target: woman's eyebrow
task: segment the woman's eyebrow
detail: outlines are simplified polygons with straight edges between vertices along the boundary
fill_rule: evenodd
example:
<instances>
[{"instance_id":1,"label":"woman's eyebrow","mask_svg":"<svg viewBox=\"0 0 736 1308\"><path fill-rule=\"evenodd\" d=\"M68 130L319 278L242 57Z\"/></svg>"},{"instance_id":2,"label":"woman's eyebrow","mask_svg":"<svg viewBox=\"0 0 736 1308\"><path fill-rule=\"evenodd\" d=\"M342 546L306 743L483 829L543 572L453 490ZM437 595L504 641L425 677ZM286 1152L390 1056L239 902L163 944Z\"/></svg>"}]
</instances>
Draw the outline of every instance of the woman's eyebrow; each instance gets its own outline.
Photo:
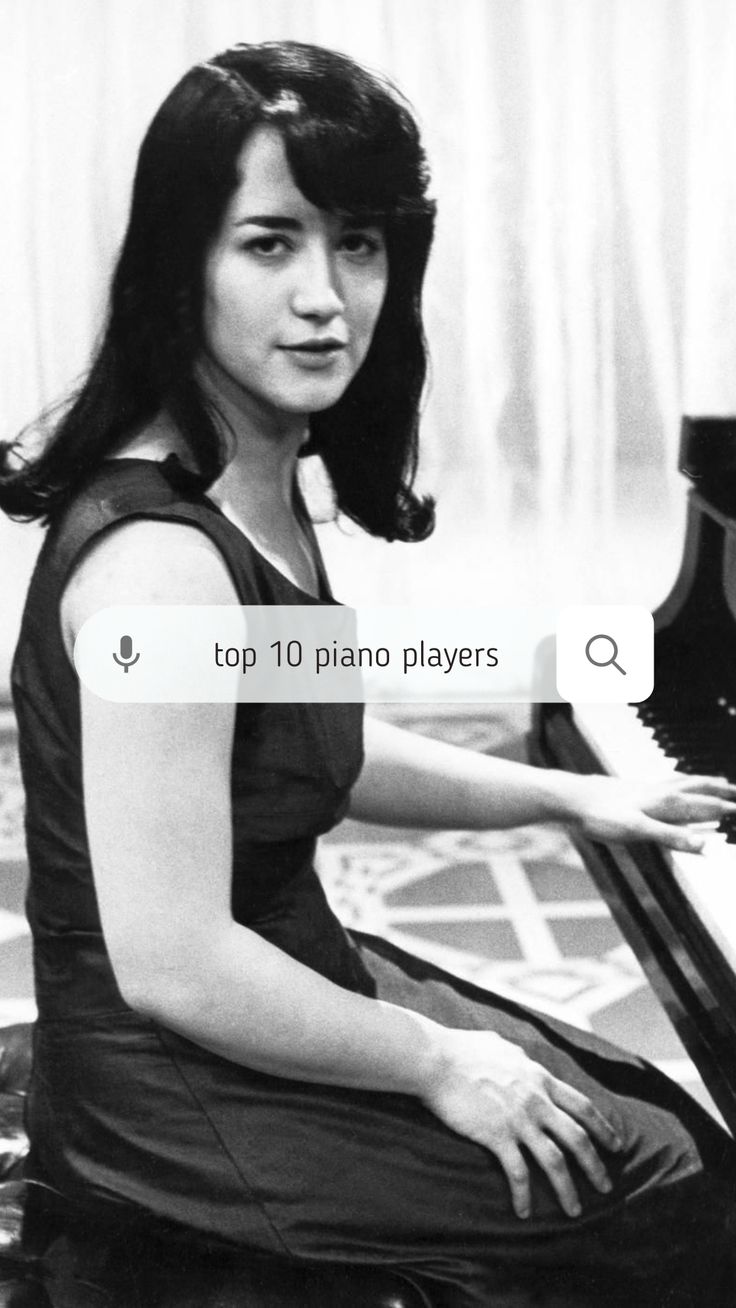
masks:
<instances>
[{"instance_id":1,"label":"woman's eyebrow","mask_svg":"<svg viewBox=\"0 0 736 1308\"><path fill-rule=\"evenodd\" d=\"M249 215L235 220L233 226L238 227L251 224L273 230L281 230L300 231L304 227L300 220L293 217L282 215L269 214L267 215ZM381 227L385 225L385 215L346 215L340 219L344 230L352 230L363 229L367 227Z\"/></svg>"},{"instance_id":2,"label":"woman's eyebrow","mask_svg":"<svg viewBox=\"0 0 736 1308\"><path fill-rule=\"evenodd\" d=\"M302 224L299 220L292 217L271 214L269 215L251 215L238 219L233 224L237 227L248 224L264 227L268 229L293 230L301 230Z\"/></svg>"}]
</instances>

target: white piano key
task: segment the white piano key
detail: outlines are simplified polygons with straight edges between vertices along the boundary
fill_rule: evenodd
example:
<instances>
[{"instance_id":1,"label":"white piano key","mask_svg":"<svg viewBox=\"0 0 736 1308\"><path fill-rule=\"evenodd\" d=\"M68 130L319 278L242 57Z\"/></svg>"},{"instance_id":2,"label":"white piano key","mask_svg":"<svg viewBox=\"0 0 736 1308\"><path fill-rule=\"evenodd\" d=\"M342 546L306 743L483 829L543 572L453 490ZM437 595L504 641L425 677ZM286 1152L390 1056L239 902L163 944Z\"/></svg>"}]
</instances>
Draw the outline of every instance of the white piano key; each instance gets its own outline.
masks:
<instances>
[{"instance_id":1,"label":"white piano key","mask_svg":"<svg viewBox=\"0 0 736 1308\"><path fill-rule=\"evenodd\" d=\"M704 852L698 855L673 852L667 858L671 863L674 877L695 912L729 964L736 973L736 851L720 832L706 836Z\"/></svg>"},{"instance_id":2,"label":"white piano key","mask_svg":"<svg viewBox=\"0 0 736 1308\"><path fill-rule=\"evenodd\" d=\"M628 705L600 705L586 704L573 706L576 726L609 772L620 776L662 778L676 776L674 761L666 756L655 740L652 729L645 726L638 717L635 709Z\"/></svg>"}]
</instances>

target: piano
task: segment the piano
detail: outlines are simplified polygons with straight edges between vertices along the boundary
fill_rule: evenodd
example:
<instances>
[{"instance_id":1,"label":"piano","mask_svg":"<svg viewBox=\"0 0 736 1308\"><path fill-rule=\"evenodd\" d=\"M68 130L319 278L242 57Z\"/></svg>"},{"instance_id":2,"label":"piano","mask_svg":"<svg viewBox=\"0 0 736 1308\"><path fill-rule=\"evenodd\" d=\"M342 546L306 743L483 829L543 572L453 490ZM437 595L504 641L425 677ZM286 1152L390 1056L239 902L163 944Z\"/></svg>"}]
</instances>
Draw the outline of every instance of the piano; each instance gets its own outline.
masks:
<instances>
[{"instance_id":1,"label":"piano","mask_svg":"<svg viewBox=\"0 0 736 1308\"><path fill-rule=\"evenodd\" d=\"M638 705L543 704L534 709L530 745L531 761L580 773L602 773L626 777L667 777L682 772L725 776L736 783L736 418L683 418L679 466L690 481L686 538L680 571L670 594L655 614L655 683L652 697ZM630 943L732 1134L736 1134L736 819L730 817L708 832L703 855L664 851L653 844L605 845L580 838L577 845L623 934Z\"/></svg>"}]
</instances>

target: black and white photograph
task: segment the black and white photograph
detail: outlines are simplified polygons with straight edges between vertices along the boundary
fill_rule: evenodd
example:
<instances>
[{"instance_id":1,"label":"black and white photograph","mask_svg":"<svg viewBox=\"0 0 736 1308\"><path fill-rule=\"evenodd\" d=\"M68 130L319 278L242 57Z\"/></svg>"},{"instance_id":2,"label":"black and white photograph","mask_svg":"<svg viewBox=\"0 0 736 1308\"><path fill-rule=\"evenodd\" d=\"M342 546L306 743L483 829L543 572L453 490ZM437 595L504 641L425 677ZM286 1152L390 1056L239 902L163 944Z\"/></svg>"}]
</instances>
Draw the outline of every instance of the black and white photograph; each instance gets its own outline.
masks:
<instances>
[{"instance_id":1,"label":"black and white photograph","mask_svg":"<svg viewBox=\"0 0 736 1308\"><path fill-rule=\"evenodd\" d=\"M0 0L0 345L0 1308L734 1308L736 1280L736 8L729 0ZM309 632L380 610L404 632L404 693L287 694ZM260 621L281 623L274 677L246 686ZM334 641L323 663L355 667L354 652ZM222 686L197 680L201 646ZM358 668L385 654L363 643ZM243 648L223 638L237 616ZM158 690L141 689L159 658Z\"/></svg>"}]
</instances>

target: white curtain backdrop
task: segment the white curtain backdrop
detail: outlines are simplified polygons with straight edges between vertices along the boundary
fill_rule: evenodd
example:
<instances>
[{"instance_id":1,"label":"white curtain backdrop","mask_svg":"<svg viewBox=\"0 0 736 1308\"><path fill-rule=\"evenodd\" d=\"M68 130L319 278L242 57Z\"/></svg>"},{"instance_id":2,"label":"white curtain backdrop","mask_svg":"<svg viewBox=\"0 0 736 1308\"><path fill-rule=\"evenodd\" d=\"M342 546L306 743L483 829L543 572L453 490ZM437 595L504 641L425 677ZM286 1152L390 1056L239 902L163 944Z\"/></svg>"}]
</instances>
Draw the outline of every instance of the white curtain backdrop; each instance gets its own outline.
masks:
<instances>
[{"instance_id":1,"label":"white curtain backdrop","mask_svg":"<svg viewBox=\"0 0 736 1308\"><path fill-rule=\"evenodd\" d=\"M338 594L347 600L411 602L579 601L659 603L672 579L679 556L685 485L675 466L681 413L736 413L736 4L728 0L209 0L0 0L0 230L0 435L7 437L65 391L84 367L102 319L106 284L124 224L137 145L158 103L188 65L233 42L293 38L334 46L390 74L413 102L425 133L441 215L427 292L427 324L434 365L425 416L421 483L439 498L439 525L433 540L419 546L389 546L331 526L322 532ZM26 581L41 533L0 523L0 690L2 694Z\"/></svg>"}]
</instances>

